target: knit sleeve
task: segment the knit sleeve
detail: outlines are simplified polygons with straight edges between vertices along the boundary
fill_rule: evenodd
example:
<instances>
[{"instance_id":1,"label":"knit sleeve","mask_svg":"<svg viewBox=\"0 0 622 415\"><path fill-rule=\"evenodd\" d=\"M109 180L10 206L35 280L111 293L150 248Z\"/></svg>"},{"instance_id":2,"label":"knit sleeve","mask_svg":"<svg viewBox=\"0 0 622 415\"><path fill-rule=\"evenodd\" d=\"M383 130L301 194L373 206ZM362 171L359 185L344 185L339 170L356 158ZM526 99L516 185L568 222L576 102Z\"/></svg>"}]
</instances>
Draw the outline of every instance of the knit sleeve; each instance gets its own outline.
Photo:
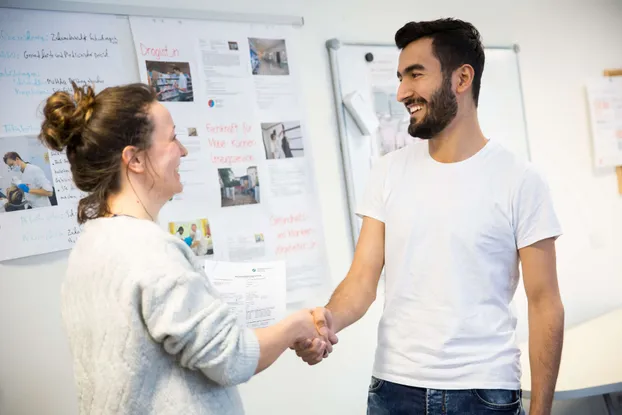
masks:
<instances>
[{"instance_id":1,"label":"knit sleeve","mask_svg":"<svg viewBox=\"0 0 622 415\"><path fill-rule=\"evenodd\" d=\"M148 331L155 341L162 344L165 351L176 356L182 366L192 370L200 370L210 379L223 386L233 386L247 381L254 375L259 359L259 343L254 331L237 324L236 315L223 301L213 296L208 288L207 277L194 269L179 248L172 245L167 248L167 255L158 255L152 264L151 273L156 278L147 278L141 285L141 310L143 319Z\"/></svg>"}]
</instances>

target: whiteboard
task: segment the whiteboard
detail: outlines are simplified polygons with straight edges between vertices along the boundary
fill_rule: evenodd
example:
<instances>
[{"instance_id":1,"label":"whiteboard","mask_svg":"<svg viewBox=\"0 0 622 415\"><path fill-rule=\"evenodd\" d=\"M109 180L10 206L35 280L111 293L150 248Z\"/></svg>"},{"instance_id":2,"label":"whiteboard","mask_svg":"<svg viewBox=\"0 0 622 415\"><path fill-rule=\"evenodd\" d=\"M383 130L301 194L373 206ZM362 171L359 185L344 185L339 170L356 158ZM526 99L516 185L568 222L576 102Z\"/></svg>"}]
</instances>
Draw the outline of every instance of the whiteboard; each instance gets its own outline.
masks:
<instances>
[{"instance_id":1,"label":"whiteboard","mask_svg":"<svg viewBox=\"0 0 622 415\"><path fill-rule=\"evenodd\" d=\"M399 51L394 45L354 44L343 43L336 39L332 39L326 42L330 60L335 101L337 110L343 166L343 175L348 197L348 205L353 249L359 234L362 220L354 214L367 184L376 144L370 136L363 136L355 122L343 105L343 98L356 90L372 103L377 99L373 87L382 82L385 90L394 90L393 102L388 102L391 111L396 111L395 106L404 107L394 100L398 85L396 74ZM478 110L481 127L486 137L501 142L505 147L528 160L530 156L523 102L517 46L508 47L485 47L486 62L482 78ZM371 53L374 61L368 62L365 56ZM380 72L386 71L391 74L389 79ZM399 127L404 129L403 136L407 123Z\"/></svg>"}]
</instances>

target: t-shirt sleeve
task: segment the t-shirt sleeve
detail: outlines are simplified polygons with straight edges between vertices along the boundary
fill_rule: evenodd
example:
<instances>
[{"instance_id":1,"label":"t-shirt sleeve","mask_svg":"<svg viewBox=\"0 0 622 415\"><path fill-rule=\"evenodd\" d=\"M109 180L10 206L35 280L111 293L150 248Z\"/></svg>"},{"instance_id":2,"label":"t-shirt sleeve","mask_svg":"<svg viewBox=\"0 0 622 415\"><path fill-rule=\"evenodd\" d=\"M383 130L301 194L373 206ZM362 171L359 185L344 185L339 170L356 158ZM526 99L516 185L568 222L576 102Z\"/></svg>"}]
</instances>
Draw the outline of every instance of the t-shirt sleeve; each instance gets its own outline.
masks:
<instances>
[{"instance_id":1,"label":"t-shirt sleeve","mask_svg":"<svg viewBox=\"0 0 622 415\"><path fill-rule=\"evenodd\" d=\"M362 217L367 216L385 223L386 217L385 194L385 186L388 170L388 162L389 156L387 155L379 159L374 165L371 170L368 182L364 191L362 199L358 204L356 211L357 216Z\"/></svg>"},{"instance_id":2,"label":"t-shirt sleeve","mask_svg":"<svg viewBox=\"0 0 622 415\"><path fill-rule=\"evenodd\" d=\"M542 174L530 165L525 172L515 194L513 202L513 224L517 248L520 249L533 244L539 241L550 238L556 238L562 235L562 229L555 211L550 190L548 184Z\"/></svg>"}]
</instances>

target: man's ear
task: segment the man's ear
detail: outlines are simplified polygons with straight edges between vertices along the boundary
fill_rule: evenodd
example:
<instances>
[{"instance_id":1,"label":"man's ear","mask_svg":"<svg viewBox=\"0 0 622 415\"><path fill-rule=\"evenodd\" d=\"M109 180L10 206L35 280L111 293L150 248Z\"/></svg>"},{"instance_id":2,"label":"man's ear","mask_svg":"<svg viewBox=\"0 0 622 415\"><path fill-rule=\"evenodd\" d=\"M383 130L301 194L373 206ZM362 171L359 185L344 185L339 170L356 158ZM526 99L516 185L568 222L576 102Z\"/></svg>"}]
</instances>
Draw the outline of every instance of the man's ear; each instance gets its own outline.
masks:
<instances>
[{"instance_id":1,"label":"man's ear","mask_svg":"<svg viewBox=\"0 0 622 415\"><path fill-rule=\"evenodd\" d=\"M126 166L128 170L137 173L141 173L145 171L146 167L144 155L144 152L139 151L136 147L132 146L127 146L123 149L122 156L122 163Z\"/></svg>"},{"instance_id":2,"label":"man's ear","mask_svg":"<svg viewBox=\"0 0 622 415\"><path fill-rule=\"evenodd\" d=\"M469 90L472 85L474 78L475 73L473 67L470 65L467 64L463 65L454 72L457 78L457 82L456 93L461 94Z\"/></svg>"}]
</instances>

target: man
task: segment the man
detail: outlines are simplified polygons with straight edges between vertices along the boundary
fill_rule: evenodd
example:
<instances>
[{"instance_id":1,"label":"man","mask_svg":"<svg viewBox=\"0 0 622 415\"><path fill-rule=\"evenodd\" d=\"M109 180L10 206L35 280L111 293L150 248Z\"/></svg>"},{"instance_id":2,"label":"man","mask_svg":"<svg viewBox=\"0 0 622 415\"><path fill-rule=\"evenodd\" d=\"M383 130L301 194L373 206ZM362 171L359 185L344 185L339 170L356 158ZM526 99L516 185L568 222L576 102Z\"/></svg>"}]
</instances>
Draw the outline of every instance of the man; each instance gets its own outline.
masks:
<instances>
[{"instance_id":1,"label":"man","mask_svg":"<svg viewBox=\"0 0 622 415\"><path fill-rule=\"evenodd\" d=\"M3 160L6 165L12 170L17 171L21 171L21 183L16 186L25 193L25 198L33 208L47 207L52 205L49 198L53 195L53 187L43 171L40 167L29 163L25 163L21 158L17 152L9 152L4 155Z\"/></svg>"},{"instance_id":2,"label":"man","mask_svg":"<svg viewBox=\"0 0 622 415\"><path fill-rule=\"evenodd\" d=\"M176 66L172 68L174 72L178 77L177 84L177 88L180 92L185 93L187 92L187 79L185 75L181 70L179 67Z\"/></svg>"},{"instance_id":3,"label":"man","mask_svg":"<svg viewBox=\"0 0 622 415\"><path fill-rule=\"evenodd\" d=\"M398 97L411 114L409 135L423 139L381 158L374 167L365 196L356 213L364 219L351 268L325 307L314 309L314 317L325 339L296 345L297 354L310 364L316 364L327 356L336 340L335 334L360 319L374 301L381 270L386 267L385 305L379 327L377 352L368 398L368 414L522 414L521 402L519 349L515 343L515 319L509 307L519 280L520 261L528 303L530 364L532 377L530 415L550 414L562 347L564 312L558 289L556 270L555 240L561 233L546 183L535 169L481 133L476 113L485 58L478 31L470 24L457 20L445 19L429 22L408 22L394 37L400 52L397 75L400 81Z\"/></svg>"},{"instance_id":4,"label":"man","mask_svg":"<svg viewBox=\"0 0 622 415\"><path fill-rule=\"evenodd\" d=\"M290 146L289 142L285 134L286 133L283 133L282 144L282 149L285 156L285 158L292 158L293 156Z\"/></svg>"}]
</instances>

